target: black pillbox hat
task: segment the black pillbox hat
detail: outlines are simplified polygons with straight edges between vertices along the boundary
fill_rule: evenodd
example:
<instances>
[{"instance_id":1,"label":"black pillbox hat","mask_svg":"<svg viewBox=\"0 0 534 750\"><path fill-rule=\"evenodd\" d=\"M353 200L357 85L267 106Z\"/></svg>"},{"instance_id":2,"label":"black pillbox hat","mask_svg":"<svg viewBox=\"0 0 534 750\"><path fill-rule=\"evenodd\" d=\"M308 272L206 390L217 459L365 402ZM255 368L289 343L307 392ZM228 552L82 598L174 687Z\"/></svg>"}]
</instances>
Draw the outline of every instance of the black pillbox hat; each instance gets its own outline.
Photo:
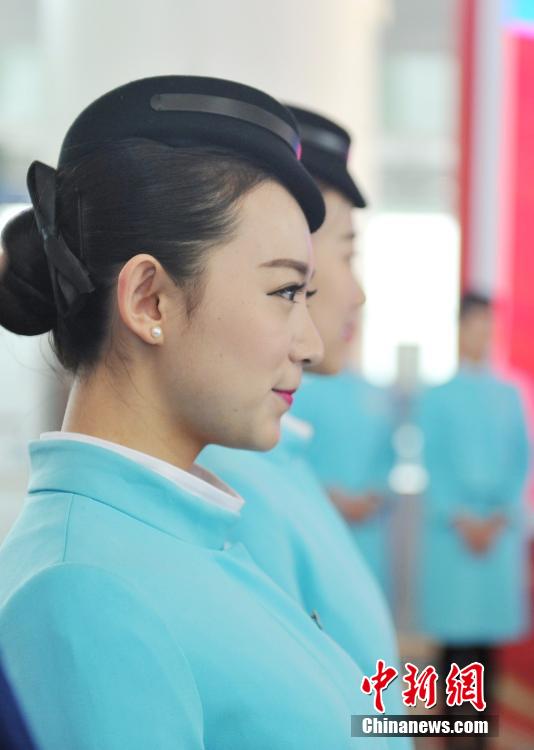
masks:
<instances>
[{"instance_id":1,"label":"black pillbox hat","mask_svg":"<svg viewBox=\"0 0 534 750\"><path fill-rule=\"evenodd\" d=\"M290 105L286 105L295 117L297 121L302 143L302 162L306 168L312 175L338 190L351 202L354 207L362 208L367 205L366 201L359 188L349 172L347 165L351 140L349 133L330 119L311 111Z\"/></svg>"},{"instance_id":2,"label":"black pillbox hat","mask_svg":"<svg viewBox=\"0 0 534 750\"><path fill-rule=\"evenodd\" d=\"M127 138L145 138L172 146L211 145L226 148L247 157L275 176L295 198L304 212L311 231L315 231L324 221L324 201L316 185L300 161L301 146L296 121L290 111L275 99L260 90L238 83L221 79L193 76L159 76L134 81L106 93L83 110L68 130L62 145L58 164L59 168L75 163L108 143Z\"/></svg>"}]
</instances>

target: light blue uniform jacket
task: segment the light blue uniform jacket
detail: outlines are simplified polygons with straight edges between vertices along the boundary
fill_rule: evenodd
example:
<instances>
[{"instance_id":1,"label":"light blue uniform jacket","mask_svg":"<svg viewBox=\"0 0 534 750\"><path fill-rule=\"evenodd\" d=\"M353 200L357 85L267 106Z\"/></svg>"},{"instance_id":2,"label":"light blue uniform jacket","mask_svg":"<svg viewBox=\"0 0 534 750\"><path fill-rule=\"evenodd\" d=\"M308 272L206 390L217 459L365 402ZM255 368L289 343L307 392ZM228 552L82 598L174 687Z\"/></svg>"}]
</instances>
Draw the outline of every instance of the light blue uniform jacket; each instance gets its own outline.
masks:
<instances>
[{"instance_id":1,"label":"light blue uniform jacket","mask_svg":"<svg viewBox=\"0 0 534 750\"><path fill-rule=\"evenodd\" d=\"M246 499L241 522L235 529L236 537L245 545L261 568L304 607L309 614L315 613L323 629L344 648L367 675L374 674L377 659L382 658L391 666L398 666L398 655L395 635L390 614L382 592L356 546L344 522L326 495L305 457L308 439L283 420L282 438L277 447L268 453L251 452L210 446L201 453L200 463L221 477ZM405 686L400 677L384 694L387 714L404 714L400 692ZM388 739L388 747L411 747L411 741L404 739Z\"/></svg>"},{"instance_id":2,"label":"light blue uniform jacket","mask_svg":"<svg viewBox=\"0 0 534 750\"><path fill-rule=\"evenodd\" d=\"M75 441L51 440L31 444L31 481L25 508L0 550L0 644L6 669L42 750L290 750L365 747L366 740L350 739L350 714L372 713L371 700L359 691L362 674L348 657L291 598L258 569L243 546L225 544L240 515L202 499L149 469L108 449ZM372 747L383 748L386 743L377 738Z\"/></svg>"},{"instance_id":3,"label":"light blue uniform jacket","mask_svg":"<svg viewBox=\"0 0 534 750\"><path fill-rule=\"evenodd\" d=\"M429 476L424 522L420 566L420 616L422 629L436 638L452 643L495 643L519 636L526 628L526 587L525 536L522 494L527 473L529 449L522 406L517 389L486 371L463 369L448 382L422 392L416 413L425 438L424 457ZM506 526L487 553L478 556L468 548L453 525L454 519L463 514L484 518L498 513L506 518Z\"/></svg>"},{"instance_id":4,"label":"light blue uniform jacket","mask_svg":"<svg viewBox=\"0 0 534 750\"><path fill-rule=\"evenodd\" d=\"M394 463L392 436L394 428L391 405L386 391L373 385L356 373L347 371L332 377L307 375L297 394L292 414L310 423L315 431L309 446L309 459L325 488L342 490L356 495L374 491L385 499L383 504L375 514L362 521L350 524L351 534L386 594L391 595L391 563L388 553L390 548L388 533L391 499L388 487L388 478Z\"/></svg>"}]
</instances>

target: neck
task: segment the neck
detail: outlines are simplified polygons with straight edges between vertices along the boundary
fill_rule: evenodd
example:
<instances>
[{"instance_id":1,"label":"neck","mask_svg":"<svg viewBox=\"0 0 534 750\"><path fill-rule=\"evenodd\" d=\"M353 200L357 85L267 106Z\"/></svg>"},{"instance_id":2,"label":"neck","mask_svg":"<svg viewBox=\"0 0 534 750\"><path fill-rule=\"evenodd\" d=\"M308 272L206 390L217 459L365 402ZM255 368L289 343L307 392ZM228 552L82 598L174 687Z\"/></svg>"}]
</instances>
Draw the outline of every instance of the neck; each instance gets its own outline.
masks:
<instances>
[{"instance_id":1,"label":"neck","mask_svg":"<svg viewBox=\"0 0 534 750\"><path fill-rule=\"evenodd\" d=\"M460 363L474 368L481 368L485 367L487 363L487 359L483 357L479 357L464 353L460 352L459 357Z\"/></svg>"},{"instance_id":2,"label":"neck","mask_svg":"<svg viewBox=\"0 0 534 750\"><path fill-rule=\"evenodd\" d=\"M190 469L203 445L188 435L184 425L179 425L175 414L155 393L149 378L125 374L121 377L111 373L106 367L100 367L88 377L76 379L70 393L61 430L81 433L107 440L148 454L186 470Z\"/></svg>"}]
</instances>

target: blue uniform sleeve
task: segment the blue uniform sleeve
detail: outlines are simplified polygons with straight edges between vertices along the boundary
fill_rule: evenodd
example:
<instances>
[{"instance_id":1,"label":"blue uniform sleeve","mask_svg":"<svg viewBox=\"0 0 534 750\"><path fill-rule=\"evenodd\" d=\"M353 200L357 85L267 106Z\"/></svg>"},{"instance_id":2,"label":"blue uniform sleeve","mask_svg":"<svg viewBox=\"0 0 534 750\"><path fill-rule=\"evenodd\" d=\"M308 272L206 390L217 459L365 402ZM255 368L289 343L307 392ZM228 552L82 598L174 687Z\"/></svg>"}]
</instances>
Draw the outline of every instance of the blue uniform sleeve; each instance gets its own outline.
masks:
<instances>
[{"instance_id":1,"label":"blue uniform sleeve","mask_svg":"<svg viewBox=\"0 0 534 750\"><path fill-rule=\"evenodd\" d=\"M415 420L422 432L424 444L423 449L423 461L428 474L428 487L426 495L429 499L427 503L426 512L429 518L440 524L451 524L455 518L468 511L463 500L463 491L452 463L451 439L448 428L449 421L444 409L444 400L436 397L434 389L430 389L421 394L417 401L415 409Z\"/></svg>"},{"instance_id":2,"label":"blue uniform sleeve","mask_svg":"<svg viewBox=\"0 0 534 750\"><path fill-rule=\"evenodd\" d=\"M194 678L184 655L162 620L122 581L109 573L90 566L71 564L58 564L37 574L14 593L3 607L0 617L0 644L7 673L41 750L184 750L204 749L202 709Z\"/></svg>"},{"instance_id":3,"label":"blue uniform sleeve","mask_svg":"<svg viewBox=\"0 0 534 750\"><path fill-rule=\"evenodd\" d=\"M241 512L240 523L236 526L237 540L244 544L255 562L276 584L297 601L301 602L301 594L298 581L291 526L284 517L273 508L268 496L260 491L253 481L250 487L243 477L232 477L231 473L222 474L226 482L237 491L247 501ZM268 487L264 492L272 492L274 488Z\"/></svg>"},{"instance_id":4,"label":"blue uniform sleeve","mask_svg":"<svg viewBox=\"0 0 534 750\"><path fill-rule=\"evenodd\" d=\"M395 463L395 454L393 442L394 424L392 398L385 390L380 396L379 410L375 417L376 441L376 448L372 457L372 463L369 474L373 479L373 486L369 489L378 491L390 502L393 498L389 484L389 478Z\"/></svg>"},{"instance_id":5,"label":"blue uniform sleeve","mask_svg":"<svg viewBox=\"0 0 534 750\"><path fill-rule=\"evenodd\" d=\"M494 512L502 515L511 523L522 522L521 515L521 507L522 495L528 475L530 459L530 444L523 404L519 392L515 387L510 387L510 443L507 448L509 459L509 464L502 477L502 484L497 488Z\"/></svg>"}]
</instances>

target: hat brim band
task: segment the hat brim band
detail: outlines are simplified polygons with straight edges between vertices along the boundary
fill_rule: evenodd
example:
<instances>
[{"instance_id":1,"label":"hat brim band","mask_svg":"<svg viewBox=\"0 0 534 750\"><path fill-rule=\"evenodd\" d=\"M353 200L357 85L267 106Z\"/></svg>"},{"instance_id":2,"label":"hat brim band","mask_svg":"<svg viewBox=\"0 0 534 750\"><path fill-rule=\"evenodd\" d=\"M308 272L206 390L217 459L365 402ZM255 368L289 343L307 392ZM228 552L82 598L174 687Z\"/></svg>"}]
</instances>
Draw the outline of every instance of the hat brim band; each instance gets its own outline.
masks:
<instances>
[{"instance_id":1,"label":"hat brim band","mask_svg":"<svg viewBox=\"0 0 534 750\"><path fill-rule=\"evenodd\" d=\"M322 149L342 158L346 163L348 159L349 144L341 137L336 134L308 124L299 123L299 129L303 143L312 145Z\"/></svg>"},{"instance_id":2,"label":"hat brim band","mask_svg":"<svg viewBox=\"0 0 534 750\"><path fill-rule=\"evenodd\" d=\"M156 111L178 111L221 115L233 118L257 125L275 134L287 144L298 157L300 156L300 139L298 134L292 127L279 117L255 105L225 97L206 95L167 93L153 95L150 100L150 107Z\"/></svg>"}]
</instances>

